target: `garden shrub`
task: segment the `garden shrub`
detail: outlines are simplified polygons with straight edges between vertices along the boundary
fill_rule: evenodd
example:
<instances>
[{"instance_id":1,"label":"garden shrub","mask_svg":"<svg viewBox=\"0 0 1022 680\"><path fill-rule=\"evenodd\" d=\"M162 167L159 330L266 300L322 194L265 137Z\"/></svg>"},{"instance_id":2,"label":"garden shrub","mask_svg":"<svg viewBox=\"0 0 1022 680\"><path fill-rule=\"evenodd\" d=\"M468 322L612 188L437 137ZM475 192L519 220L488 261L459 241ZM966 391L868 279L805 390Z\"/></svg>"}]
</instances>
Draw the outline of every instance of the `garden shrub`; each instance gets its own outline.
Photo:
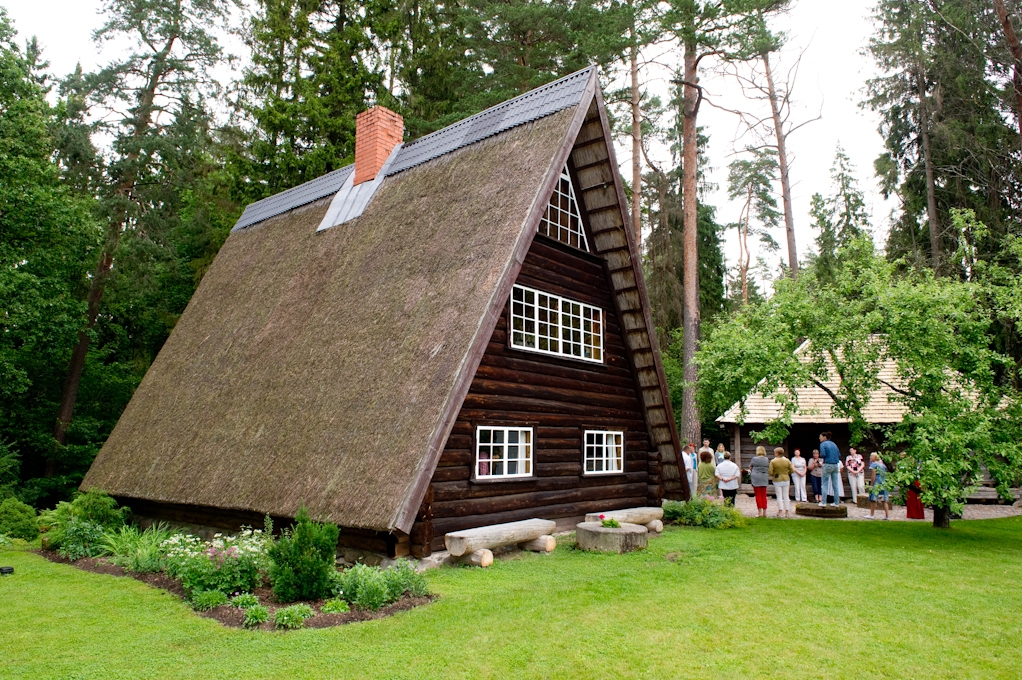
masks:
<instances>
[{"instance_id":1,"label":"garden shrub","mask_svg":"<svg viewBox=\"0 0 1022 680\"><path fill-rule=\"evenodd\" d=\"M246 628L251 628L263 624L269 620L269 612L267 607L259 604L245 608L243 624Z\"/></svg>"},{"instance_id":2,"label":"garden shrub","mask_svg":"<svg viewBox=\"0 0 1022 680\"><path fill-rule=\"evenodd\" d=\"M0 549L12 548L14 544L12 539L0 532Z\"/></svg>"},{"instance_id":3,"label":"garden shrub","mask_svg":"<svg viewBox=\"0 0 1022 680\"><path fill-rule=\"evenodd\" d=\"M381 569L360 563L353 566L342 573L342 577L338 582L339 590L337 594L351 604L367 610L374 611L389 603L390 591L388 581Z\"/></svg>"},{"instance_id":4,"label":"garden shrub","mask_svg":"<svg viewBox=\"0 0 1022 680\"><path fill-rule=\"evenodd\" d=\"M321 612L329 614L342 613L346 613L350 611L350 608L347 602L342 599L336 598L334 599L327 600L321 608Z\"/></svg>"},{"instance_id":5,"label":"garden shrub","mask_svg":"<svg viewBox=\"0 0 1022 680\"><path fill-rule=\"evenodd\" d=\"M161 523L152 526L140 532L136 526L124 526L116 531L106 531L104 545L106 554L110 555L110 561L134 573L154 573L164 570L163 545L174 533L165 524Z\"/></svg>"},{"instance_id":6,"label":"garden shrub","mask_svg":"<svg viewBox=\"0 0 1022 680\"><path fill-rule=\"evenodd\" d=\"M285 530L280 538L268 551L271 559L270 578L275 596L282 602L319 599L329 594L332 583L332 574L335 570L335 554L339 533L338 527L331 523L319 523L311 520L304 507L297 513L295 525L289 530Z\"/></svg>"},{"instance_id":7,"label":"garden shrub","mask_svg":"<svg viewBox=\"0 0 1022 680\"><path fill-rule=\"evenodd\" d=\"M94 489L84 493L78 494L70 503L61 501L54 509L41 512L38 519L38 526L46 532L48 546L51 550L60 548L64 540L65 531L71 519L87 520L105 530L116 530L125 525L130 511L127 507L118 508L116 500L100 491Z\"/></svg>"},{"instance_id":8,"label":"garden shrub","mask_svg":"<svg viewBox=\"0 0 1022 680\"><path fill-rule=\"evenodd\" d=\"M238 608L245 609L259 604L259 600L254 594L248 593L244 593L234 596L230 601L231 605Z\"/></svg>"},{"instance_id":9,"label":"garden shrub","mask_svg":"<svg viewBox=\"0 0 1022 680\"><path fill-rule=\"evenodd\" d=\"M0 535L6 535L11 538L18 538L28 541L34 540L39 534L36 518L36 510L30 506L13 497L9 497L0 504Z\"/></svg>"},{"instance_id":10,"label":"garden shrub","mask_svg":"<svg viewBox=\"0 0 1022 680\"><path fill-rule=\"evenodd\" d=\"M314 615L312 608L306 604L296 604L288 607L279 609L275 612L274 621L275 627L279 629L297 629L303 627L305 619L309 618Z\"/></svg>"},{"instance_id":11,"label":"garden shrub","mask_svg":"<svg viewBox=\"0 0 1022 680\"><path fill-rule=\"evenodd\" d=\"M194 535L175 534L161 544L167 575L180 580L182 585L187 591L216 590L224 593L251 592L261 581L261 573L268 567L267 548L267 539L260 530L244 529L239 535L226 537L217 533L209 543Z\"/></svg>"},{"instance_id":12,"label":"garden shrub","mask_svg":"<svg viewBox=\"0 0 1022 680\"><path fill-rule=\"evenodd\" d=\"M72 517L63 529L63 536L58 553L63 557L72 561L87 557L96 556L105 553L105 534L101 525L90 520Z\"/></svg>"},{"instance_id":13,"label":"garden shrub","mask_svg":"<svg viewBox=\"0 0 1022 680\"><path fill-rule=\"evenodd\" d=\"M686 502L668 501L663 502L664 520L675 524L720 529L737 528L745 525L746 521L744 516L735 508L729 505L724 505L703 499L694 499Z\"/></svg>"},{"instance_id":14,"label":"garden shrub","mask_svg":"<svg viewBox=\"0 0 1022 680\"><path fill-rule=\"evenodd\" d=\"M416 570L413 562L409 560L398 560L394 566L383 571L388 587L388 603L397 601L406 593L414 597L427 596L429 592L424 575Z\"/></svg>"},{"instance_id":15,"label":"garden shrub","mask_svg":"<svg viewBox=\"0 0 1022 680\"><path fill-rule=\"evenodd\" d=\"M228 598L226 594L220 591L214 590L196 591L192 594L191 602L194 609L198 611L207 611L223 605L228 604Z\"/></svg>"}]
</instances>

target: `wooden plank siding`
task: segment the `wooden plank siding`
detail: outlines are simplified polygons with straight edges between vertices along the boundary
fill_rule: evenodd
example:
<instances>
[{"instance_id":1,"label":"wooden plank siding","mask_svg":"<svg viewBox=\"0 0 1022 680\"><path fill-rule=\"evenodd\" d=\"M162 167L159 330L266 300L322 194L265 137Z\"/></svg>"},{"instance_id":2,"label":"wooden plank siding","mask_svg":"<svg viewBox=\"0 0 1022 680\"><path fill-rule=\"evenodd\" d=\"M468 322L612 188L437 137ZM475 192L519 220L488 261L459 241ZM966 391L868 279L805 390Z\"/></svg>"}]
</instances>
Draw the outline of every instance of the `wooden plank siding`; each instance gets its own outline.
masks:
<instances>
[{"instance_id":1,"label":"wooden plank siding","mask_svg":"<svg viewBox=\"0 0 1022 680\"><path fill-rule=\"evenodd\" d=\"M603 261L541 235L532 243L516 283L602 308L604 315L604 362L597 363L510 348L507 332L509 311L507 306L493 333L431 481L432 549L442 549L444 533L465 528L535 517L550 518L578 516L596 510L646 505L650 485L657 486L655 448L650 443L636 378L632 370ZM471 481L475 454L475 426L482 424L522 425L534 427L534 476L526 479ZM583 429L623 430L625 435L625 472L621 474L583 476Z\"/></svg>"},{"instance_id":2,"label":"wooden plank siding","mask_svg":"<svg viewBox=\"0 0 1022 680\"><path fill-rule=\"evenodd\" d=\"M610 281L613 304L621 327L626 357L635 371L634 376L644 410L646 429L655 452L651 456L659 473L650 492L650 497L687 498L688 487L679 470L677 455L680 445L669 402L665 396L666 381L655 344L648 305L644 305L645 288L639 261L633 254L638 251L626 226L628 217L623 190L617 175L613 147L607 135L609 128L601 93L597 91L578 134L571 155L571 165L591 245L604 263Z\"/></svg>"}]
</instances>

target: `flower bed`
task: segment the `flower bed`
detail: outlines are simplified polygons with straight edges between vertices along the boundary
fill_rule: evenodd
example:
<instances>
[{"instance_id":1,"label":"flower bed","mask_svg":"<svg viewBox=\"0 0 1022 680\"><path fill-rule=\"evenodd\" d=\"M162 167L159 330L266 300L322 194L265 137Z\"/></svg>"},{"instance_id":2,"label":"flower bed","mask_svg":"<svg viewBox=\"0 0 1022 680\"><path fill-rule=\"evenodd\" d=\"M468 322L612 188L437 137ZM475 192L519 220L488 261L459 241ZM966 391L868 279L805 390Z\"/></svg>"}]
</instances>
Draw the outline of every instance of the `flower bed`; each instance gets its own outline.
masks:
<instances>
[{"instance_id":1,"label":"flower bed","mask_svg":"<svg viewBox=\"0 0 1022 680\"><path fill-rule=\"evenodd\" d=\"M351 604L348 612L323 611L333 599L325 599L303 602L313 610L313 616L304 619L302 628L323 628L382 618L429 603L436 597L430 593L415 595L405 592L395 601L374 610ZM70 565L88 572L133 578L152 587L163 589L191 604L193 603L181 581L161 572L135 572L113 563L109 557L88 557L72 561L51 550L39 550L39 554L51 561ZM278 629L275 625L276 611L293 605L278 602L271 588L261 584L251 591L255 603L266 608L268 616L267 620L256 625L245 625L247 607L234 606L231 602L203 611L195 611L200 616L213 619L226 626L270 631Z\"/></svg>"},{"instance_id":2,"label":"flower bed","mask_svg":"<svg viewBox=\"0 0 1022 680\"><path fill-rule=\"evenodd\" d=\"M217 534L209 541L156 524L142 531L126 523L127 508L116 509L116 501L100 492L90 492L58 507L41 520L50 539L41 553L52 561L66 563L93 572L132 577L181 597L199 613L228 625L284 630L334 625L384 616L431 600L424 577L406 559L385 570L360 564L341 572L335 568L335 554L338 537L337 525L313 521L302 508L291 527L284 529L276 539L268 517L265 530L244 529L236 535Z\"/></svg>"}]
</instances>

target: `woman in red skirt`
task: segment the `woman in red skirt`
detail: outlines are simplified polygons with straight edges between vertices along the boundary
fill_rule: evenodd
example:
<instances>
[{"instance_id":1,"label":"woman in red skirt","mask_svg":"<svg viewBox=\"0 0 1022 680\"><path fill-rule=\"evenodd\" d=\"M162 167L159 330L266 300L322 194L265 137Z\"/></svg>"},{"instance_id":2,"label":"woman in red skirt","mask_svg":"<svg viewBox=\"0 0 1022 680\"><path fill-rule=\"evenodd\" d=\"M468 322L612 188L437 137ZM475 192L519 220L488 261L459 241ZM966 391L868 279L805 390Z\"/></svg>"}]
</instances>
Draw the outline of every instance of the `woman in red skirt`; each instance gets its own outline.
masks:
<instances>
[{"instance_id":1,"label":"woman in red skirt","mask_svg":"<svg viewBox=\"0 0 1022 680\"><path fill-rule=\"evenodd\" d=\"M767 487L769 479L769 461L766 456L766 451L764 446L757 446L755 456L750 463L749 471L750 473L750 481L754 489L756 502L758 513L758 517L766 517L767 503Z\"/></svg>"},{"instance_id":2,"label":"woman in red skirt","mask_svg":"<svg viewBox=\"0 0 1022 680\"><path fill-rule=\"evenodd\" d=\"M915 480L907 489L906 500L906 510L908 519L925 519L924 507L921 501L920 496L921 486L919 480Z\"/></svg>"}]
</instances>

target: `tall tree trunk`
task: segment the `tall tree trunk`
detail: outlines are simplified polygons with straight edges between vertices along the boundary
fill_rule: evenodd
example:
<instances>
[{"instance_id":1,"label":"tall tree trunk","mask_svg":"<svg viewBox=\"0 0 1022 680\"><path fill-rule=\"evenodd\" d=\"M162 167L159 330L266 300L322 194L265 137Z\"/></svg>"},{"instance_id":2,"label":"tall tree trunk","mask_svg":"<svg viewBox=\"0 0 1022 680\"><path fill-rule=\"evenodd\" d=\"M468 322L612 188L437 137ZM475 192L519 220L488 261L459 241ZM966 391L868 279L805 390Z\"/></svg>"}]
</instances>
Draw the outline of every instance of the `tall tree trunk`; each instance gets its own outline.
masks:
<instances>
[{"instance_id":1,"label":"tall tree trunk","mask_svg":"<svg viewBox=\"0 0 1022 680\"><path fill-rule=\"evenodd\" d=\"M925 172L927 199L927 208L932 265L935 275L939 275L941 251L940 246L940 226L935 195L935 183L929 131L930 123L925 87L921 73L916 74L917 87L919 96L920 130Z\"/></svg>"},{"instance_id":2,"label":"tall tree trunk","mask_svg":"<svg viewBox=\"0 0 1022 680\"><path fill-rule=\"evenodd\" d=\"M683 376L685 383L682 399L682 438L690 442L696 442L701 440L700 417L696 400L696 386L698 379L698 369L694 356L698 347L700 328L700 318L698 280L698 204L697 167L698 159L697 136L697 119L700 96L698 85L698 64L695 45L686 44L684 58L683 120L682 125L683 157L683 271Z\"/></svg>"},{"instance_id":3,"label":"tall tree trunk","mask_svg":"<svg viewBox=\"0 0 1022 680\"><path fill-rule=\"evenodd\" d=\"M85 329L79 332L77 343L73 349L58 411L54 432L54 439L62 446L66 444L67 432L70 426L90 343L89 333L96 323L106 282L113 264L113 253L116 248L119 235L119 230L109 230L107 242L102 252L93 277L87 297L87 317ZM56 470L52 461L48 461L46 475L52 477Z\"/></svg>"},{"instance_id":4,"label":"tall tree trunk","mask_svg":"<svg viewBox=\"0 0 1022 680\"><path fill-rule=\"evenodd\" d=\"M764 65L768 88L768 92L777 146L784 217L785 223L790 274L792 278L797 278L799 271L791 195L788 161L786 151L786 137L782 125L780 107L778 100L768 52L764 52L760 55Z\"/></svg>"},{"instance_id":5,"label":"tall tree trunk","mask_svg":"<svg viewBox=\"0 0 1022 680\"><path fill-rule=\"evenodd\" d=\"M640 98L638 78L637 47L636 41L635 20L633 16L630 32L631 43L629 56L630 66L631 89L632 143L632 184L631 211L632 229L636 246L641 253L641 190L642 186L641 167L641 121Z\"/></svg>"},{"instance_id":6,"label":"tall tree trunk","mask_svg":"<svg viewBox=\"0 0 1022 680\"><path fill-rule=\"evenodd\" d=\"M1004 0L992 0L1004 32L1006 41L1013 61L1013 76L1012 81L1015 98L1016 117L1019 129L1020 143L1022 143L1022 44L1013 26Z\"/></svg>"},{"instance_id":7,"label":"tall tree trunk","mask_svg":"<svg viewBox=\"0 0 1022 680\"><path fill-rule=\"evenodd\" d=\"M122 210L109 220L106 229L106 239L87 296L87 315L85 328L80 332L71 356L54 429L54 440L61 446L65 445L74 410L90 344L89 331L94 327L98 317L106 283L112 269L114 255L129 218L127 210ZM141 140L151 131L155 109L156 94L168 72L167 60L176 42L177 36L170 36L163 48L152 57L152 67L146 86L139 94L139 103L134 112L131 136L137 142L125 156L124 171L127 175L122 177L114 189L119 202L130 203L139 175L138 165L140 157ZM47 463L47 476L55 475L55 466L52 460Z\"/></svg>"},{"instance_id":8,"label":"tall tree trunk","mask_svg":"<svg viewBox=\"0 0 1022 680\"><path fill-rule=\"evenodd\" d=\"M752 195L752 187L750 184L747 194L747 201L744 207L743 216L740 220L739 242L740 254L739 265L740 269L742 301L744 306L747 306L749 302L748 285L748 273L750 264L751 256L748 245L749 222L751 209Z\"/></svg>"},{"instance_id":9,"label":"tall tree trunk","mask_svg":"<svg viewBox=\"0 0 1022 680\"><path fill-rule=\"evenodd\" d=\"M939 529L946 529L950 528L950 510L945 507L933 506L933 520L932 527Z\"/></svg>"}]
</instances>

